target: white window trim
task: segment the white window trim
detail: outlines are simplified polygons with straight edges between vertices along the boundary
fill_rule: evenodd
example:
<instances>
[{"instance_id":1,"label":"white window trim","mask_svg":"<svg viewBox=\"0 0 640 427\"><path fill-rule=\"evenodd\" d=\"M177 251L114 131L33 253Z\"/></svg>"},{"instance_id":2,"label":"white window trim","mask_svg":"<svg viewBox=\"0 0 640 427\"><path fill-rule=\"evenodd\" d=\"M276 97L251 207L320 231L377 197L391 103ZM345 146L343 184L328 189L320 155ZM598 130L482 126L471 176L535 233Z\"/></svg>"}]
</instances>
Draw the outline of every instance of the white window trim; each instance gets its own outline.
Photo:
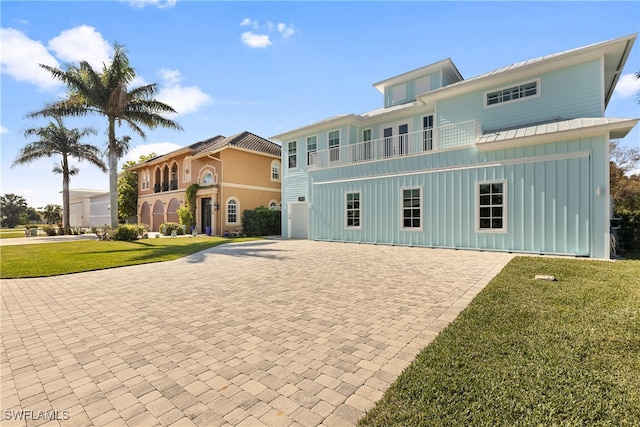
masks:
<instances>
[{"instance_id":1,"label":"white window trim","mask_svg":"<svg viewBox=\"0 0 640 427\"><path fill-rule=\"evenodd\" d=\"M318 158L317 159L318 145L318 136L317 134L315 135L311 135L305 138L305 142L306 162L307 166L311 165L309 161L310 159L309 157L308 140L315 137L316 141L316 148L314 151L316 154L316 163L313 165L317 164Z\"/></svg>"},{"instance_id":2,"label":"white window trim","mask_svg":"<svg viewBox=\"0 0 640 427\"><path fill-rule=\"evenodd\" d=\"M361 191L345 191L344 196L344 223L345 229L350 230L362 230L362 213L363 215L362 208L362 195ZM359 198L358 197L360 207L358 208L359 214L359 226L348 226L348 194L358 194Z\"/></svg>"},{"instance_id":3,"label":"white window trim","mask_svg":"<svg viewBox=\"0 0 640 427\"><path fill-rule=\"evenodd\" d=\"M496 107L510 104L539 97L541 94L541 78L535 79L507 85L501 87L486 91L483 94L483 105L484 109L492 108ZM517 87L536 82L536 93L537 94L525 97L489 105L487 102L487 95L491 93L496 92L515 87Z\"/></svg>"},{"instance_id":4,"label":"white window trim","mask_svg":"<svg viewBox=\"0 0 640 427\"><path fill-rule=\"evenodd\" d=\"M286 149L287 147L287 152L286 150L287 155L286 160L287 158L287 169L297 169L299 166L299 151L298 142L296 139L295 141L291 141L287 142ZM290 157L289 145L293 143L297 144L296 145L296 149L295 153L296 157L296 165L293 167L290 166L289 155Z\"/></svg>"},{"instance_id":5,"label":"white window trim","mask_svg":"<svg viewBox=\"0 0 640 427\"><path fill-rule=\"evenodd\" d=\"M271 163L271 167L269 173L270 173L271 181L276 182L281 182L281 178L282 174L281 171L280 162L277 160L273 160ZM275 164L278 170L278 178L273 178L273 172L274 166Z\"/></svg>"},{"instance_id":6,"label":"white window trim","mask_svg":"<svg viewBox=\"0 0 640 427\"><path fill-rule=\"evenodd\" d=\"M373 128L369 127L367 128L365 128L361 129L361 141L359 142L367 142L367 141L364 140L364 134L366 131L370 131L371 135L371 139L368 142L374 141L373 134Z\"/></svg>"},{"instance_id":7,"label":"white window trim","mask_svg":"<svg viewBox=\"0 0 640 427\"><path fill-rule=\"evenodd\" d=\"M423 186L408 186L406 187L401 187L399 196L400 200L400 213L399 217L400 221L400 229L404 231L413 231L422 232L424 225L424 207ZM404 227L404 208L403 204L404 200L404 195L403 197L404 190L414 190L419 188L420 194L420 227Z\"/></svg>"},{"instance_id":8,"label":"white window trim","mask_svg":"<svg viewBox=\"0 0 640 427\"><path fill-rule=\"evenodd\" d=\"M227 198L225 205L225 224L228 225L236 225L240 224L240 202L239 202L238 198L232 196L232 197ZM235 222L229 222L229 208L228 210L229 202L233 200L233 201L237 202L235 203L236 207L236 217L237 221Z\"/></svg>"},{"instance_id":9,"label":"white window trim","mask_svg":"<svg viewBox=\"0 0 640 427\"><path fill-rule=\"evenodd\" d=\"M506 179L496 179L492 180L476 181L475 190L475 211L474 215L475 219L475 229L476 233L485 234L506 234L508 231L508 184ZM481 184L494 184L500 182L503 186L503 227L500 229L480 229L480 205L479 201L480 197L479 189Z\"/></svg>"}]
</instances>

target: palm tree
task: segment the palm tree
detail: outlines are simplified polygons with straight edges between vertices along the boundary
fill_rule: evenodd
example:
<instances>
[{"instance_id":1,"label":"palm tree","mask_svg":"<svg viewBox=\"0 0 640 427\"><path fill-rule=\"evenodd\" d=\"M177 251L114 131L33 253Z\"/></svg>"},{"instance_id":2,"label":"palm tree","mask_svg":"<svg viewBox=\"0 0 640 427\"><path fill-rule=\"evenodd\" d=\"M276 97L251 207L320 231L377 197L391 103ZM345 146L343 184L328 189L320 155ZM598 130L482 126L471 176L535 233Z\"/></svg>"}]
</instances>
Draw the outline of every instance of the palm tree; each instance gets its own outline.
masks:
<instances>
[{"instance_id":1,"label":"palm tree","mask_svg":"<svg viewBox=\"0 0 640 427\"><path fill-rule=\"evenodd\" d=\"M49 116L83 116L94 114L105 116L108 121L108 158L110 201L111 209L110 214L111 226L115 228L118 224L118 200L117 183L119 150L115 129L123 121L135 132L143 138L147 138L141 126L153 129L159 126L176 130L183 130L178 123L161 115L176 112L172 107L153 98L158 93L158 85L154 83L130 89L128 87L136 75L135 71L129 64L126 48L115 43L113 56L109 64L103 64L102 71L97 73L87 61L80 62L79 66L69 65L64 70L40 64L45 69L66 85L69 92L67 99L47 104L44 109L29 114L28 117Z\"/></svg>"},{"instance_id":2,"label":"palm tree","mask_svg":"<svg viewBox=\"0 0 640 427\"><path fill-rule=\"evenodd\" d=\"M63 225L66 234L69 230L70 209L69 204L69 185L70 177L78 173L78 168L69 165L69 158L74 158L81 161L85 160L100 168L104 173L108 170L102 160L99 149L93 145L80 143L80 140L86 136L96 134L96 130L92 128L75 129L67 129L61 118L56 116L46 127L30 128L23 133L26 138L33 136L39 137L37 141L29 143L21 149L12 166L28 164L37 159L58 155L63 156L59 164L55 164L52 172L62 174L63 178Z\"/></svg>"}]
</instances>

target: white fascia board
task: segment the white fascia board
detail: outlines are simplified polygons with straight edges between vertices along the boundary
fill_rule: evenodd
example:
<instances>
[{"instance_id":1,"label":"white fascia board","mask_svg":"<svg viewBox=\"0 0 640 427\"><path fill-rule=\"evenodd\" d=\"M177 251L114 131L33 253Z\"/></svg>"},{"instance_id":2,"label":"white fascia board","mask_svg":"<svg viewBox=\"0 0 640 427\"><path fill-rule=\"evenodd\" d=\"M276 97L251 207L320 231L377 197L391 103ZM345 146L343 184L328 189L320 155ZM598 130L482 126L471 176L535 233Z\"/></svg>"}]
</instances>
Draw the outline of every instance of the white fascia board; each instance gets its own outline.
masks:
<instances>
[{"instance_id":1,"label":"white fascia board","mask_svg":"<svg viewBox=\"0 0 640 427\"><path fill-rule=\"evenodd\" d=\"M619 54L621 65L628 57L630 47L637 37L637 33L631 35L555 54L544 57L536 58L507 66L470 79L455 83L432 91L417 97L420 101L428 103L475 91L502 85L511 81L523 79L592 60L604 58L605 55Z\"/></svg>"},{"instance_id":2,"label":"white fascia board","mask_svg":"<svg viewBox=\"0 0 640 427\"><path fill-rule=\"evenodd\" d=\"M282 143L287 142L288 140L307 135L311 133L316 133L320 130L332 128L339 126L352 124L357 126L362 119L361 116L353 114L347 114L313 123L293 130L269 137L268 139L278 141Z\"/></svg>"}]
</instances>

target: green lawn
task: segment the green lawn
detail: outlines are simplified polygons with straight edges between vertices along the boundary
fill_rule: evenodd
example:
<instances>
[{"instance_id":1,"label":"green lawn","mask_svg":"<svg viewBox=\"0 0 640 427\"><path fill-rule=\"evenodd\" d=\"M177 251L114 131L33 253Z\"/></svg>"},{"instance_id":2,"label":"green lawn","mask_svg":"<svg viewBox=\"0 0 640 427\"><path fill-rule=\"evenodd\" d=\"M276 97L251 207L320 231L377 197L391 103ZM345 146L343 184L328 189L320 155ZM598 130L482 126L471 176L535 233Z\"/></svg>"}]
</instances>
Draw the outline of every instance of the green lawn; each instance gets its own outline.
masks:
<instances>
[{"instance_id":1,"label":"green lawn","mask_svg":"<svg viewBox=\"0 0 640 427\"><path fill-rule=\"evenodd\" d=\"M389 389L378 403L360 421L359 426L453 426L474 425L499 426L562 425L571 426L616 425L640 426L640 261L622 261L614 262L565 259L520 257L514 259L431 344L424 349ZM534 280L536 274L555 275L558 282Z\"/></svg>"},{"instance_id":2,"label":"green lawn","mask_svg":"<svg viewBox=\"0 0 640 427\"><path fill-rule=\"evenodd\" d=\"M180 238L143 239L133 242L88 240L68 242L5 246L0 247L0 279L12 278L43 277L123 266L173 260L220 244L237 241L254 240L250 238L241 238L231 239L201 236L193 238L186 237Z\"/></svg>"},{"instance_id":3,"label":"green lawn","mask_svg":"<svg viewBox=\"0 0 640 427\"><path fill-rule=\"evenodd\" d=\"M23 226L22 228L6 229L5 228L1 229L0 230L0 239L12 238L25 237L25 229Z\"/></svg>"}]
</instances>

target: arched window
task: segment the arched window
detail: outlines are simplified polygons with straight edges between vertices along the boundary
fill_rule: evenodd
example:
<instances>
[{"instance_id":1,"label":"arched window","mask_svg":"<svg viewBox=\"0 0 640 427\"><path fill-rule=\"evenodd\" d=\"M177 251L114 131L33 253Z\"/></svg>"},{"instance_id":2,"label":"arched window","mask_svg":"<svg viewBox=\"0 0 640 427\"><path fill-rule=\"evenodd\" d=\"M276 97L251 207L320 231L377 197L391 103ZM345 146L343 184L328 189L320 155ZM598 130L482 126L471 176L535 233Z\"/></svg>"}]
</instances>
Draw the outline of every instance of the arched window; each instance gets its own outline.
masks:
<instances>
[{"instance_id":1,"label":"arched window","mask_svg":"<svg viewBox=\"0 0 640 427\"><path fill-rule=\"evenodd\" d=\"M214 185L216 182L216 178L214 174L214 173L209 170L205 170L201 175L201 185L206 186Z\"/></svg>"},{"instance_id":2,"label":"arched window","mask_svg":"<svg viewBox=\"0 0 640 427\"><path fill-rule=\"evenodd\" d=\"M238 200L234 198L230 198L227 202L227 223L230 224L237 224L239 221L238 215L239 209L239 204Z\"/></svg>"},{"instance_id":3,"label":"arched window","mask_svg":"<svg viewBox=\"0 0 640 427\"><path fill-rule=\"evenodd\" d=\"M178 164L174 162L171 168L170 191L171 190L177 190L178 188Z\"/></svg>"},{"instance_id":4,"label":"arched window","mask_svg":"<svg viewBox=\"0 0 640 427\"><path fill-rule=\"evenodd\" d=\"M156 192L156 193L161 191L161 170L159 166L155 171L154 188L154 192Z\"/></svg>"},{"instance_id":5,"label":"arched window","mask_svg":"<svg viewBox=\"0 0 640 427\"><path fill-rule=\"evenodd\" d=\"M273 160L271 164L271 180L275 181L279 181L280 179L280 162L276 160Z\"/></svg>"}]
</instances>

